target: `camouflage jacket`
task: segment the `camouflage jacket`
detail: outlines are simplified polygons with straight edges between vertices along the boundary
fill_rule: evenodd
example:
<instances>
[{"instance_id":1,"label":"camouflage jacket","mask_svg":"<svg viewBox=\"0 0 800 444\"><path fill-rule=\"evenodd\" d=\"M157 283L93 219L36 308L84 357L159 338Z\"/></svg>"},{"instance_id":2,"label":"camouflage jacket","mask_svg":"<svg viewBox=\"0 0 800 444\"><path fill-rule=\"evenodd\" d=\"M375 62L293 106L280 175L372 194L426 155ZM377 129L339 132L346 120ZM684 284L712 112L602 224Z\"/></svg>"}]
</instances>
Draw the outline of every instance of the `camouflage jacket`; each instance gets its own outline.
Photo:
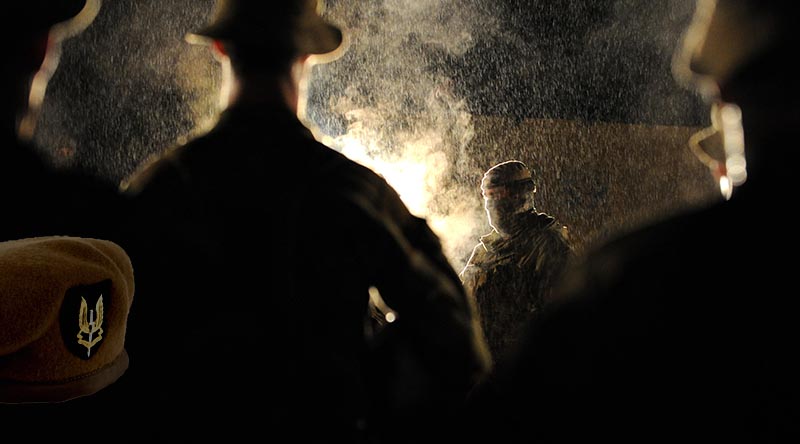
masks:
<instances>
[{"instance_id":1,"label":"camouflage jacket","mask_svg":"<svg viewBox=\"0 0 800 444\"><path fill-rule=\"evenodd\" d=\"M555 219L543 213L530 212L527 216L526 229L513 236L504 239L495 231L481 237L460 276L467 291L475 299L486 338L492 354L496 358L516 342L520 330L540 309L573 254L566 236L566 228L557 223Z\"/></svg>"}]
</instances>

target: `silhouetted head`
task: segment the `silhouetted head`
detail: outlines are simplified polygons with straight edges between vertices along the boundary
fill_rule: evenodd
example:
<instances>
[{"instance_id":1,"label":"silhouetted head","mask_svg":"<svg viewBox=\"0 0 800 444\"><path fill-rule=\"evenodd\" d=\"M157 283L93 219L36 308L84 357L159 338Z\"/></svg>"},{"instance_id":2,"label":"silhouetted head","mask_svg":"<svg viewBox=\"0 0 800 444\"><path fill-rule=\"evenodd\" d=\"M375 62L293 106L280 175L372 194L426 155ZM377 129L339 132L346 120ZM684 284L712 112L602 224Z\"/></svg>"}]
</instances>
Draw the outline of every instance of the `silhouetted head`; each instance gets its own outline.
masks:
<instances>
[{"instance_id":1,"label":"silhouetted head","mask_svg":"<svg viewBox=\"0 0 800 444\"><path fill-rule=\"evenodd\" d=\"M34 91L32 99L42 100L46 83L56 66L57 57L48 58L48 54L57 53L59 42L80 27L80 23L72 27L71 22L78 22L77 17L87 16L85 22L90 22L94 15L80 12L87 10L87 3L91 3L95 10L99 7L99 0L11 0L0 5L6 24L0 28L0 35L6 44L2 69L3 75L2 98L5 109L3 114L6 126L17 128L18 120L28 107L28 101L34 76L41 71L46 71L40 78L38 87L41 92ZM64 23L59 32L54 32L55 26Z\"/></svg>"},{"instance_id":2,"label":"silhouetted head","mask_svg":"<svg viewBox=\"0 0 800 444\"><path fill-rule=\"evenodd\" d=\"M534 209L534 197L536 186L532 172L523 162L512 160L498 164L487 170L482 179L481 187L484 198L485 207L490 225L501 235L507 235L514 232L516 224L519 219L517 215Z\"/></svg>"},{"instance_id":3,"label":"silhouetted head","mask_svg":"<svg viewBox=\"0 0 800 444\"><path fill-rule=\"evenodd\" d=\"M794 59L800 44L800 32L794 28L800 21L800 2L785 0L698 0L693 20L675 57L674 64L675 77L701 93L712 106L714 125L724 143L725 161L721 168L721 185L724 191L727 180L729 187L742 184L753 170L763 171L764 153L746 149L745 145L758 145L761 151L775 133L797 125L800 120L800 88L798 82L800 72Z\"/></svg>"},{"instance_id":4,"label":"silhouetted head","mask_svg":"<svg viewBox=\"0 0 800 444\"><path fill-rule=\"evenodd\" d=\"M800 4L794 1L780 0L698 0L692 22L677 55L675 70L679 78L694 81L695 86L712 95L720 89L720 93L734 86L750 70L765 72L772 68L764 62L774 63L788 68L794 65L793 57L800 43L800 33L795 28L800 16Z\"/></svg>"},{"instance_id":5,"label":"silhouetted head","mask_svg":"<svg viewBox=\"0 0 800 444\"><path fill-rule=\"evenodd\" d=\"M340 29L322 18L322 3L317 0L217 0L214 15L209 25L193 34L193 36L222 42L234 65L245 69L286 71L294 59L305 55L321 57L321 61L329 61L336 57L344 39Z\"/></svg>"},{"instance_id":6,"label":"silhouetted head","mask_svg":"<svg viewBox=\"0 0 800 444\"><path fill-rule=\"evenodd\" d=\"M217 0L215 14L207 27L187 36L189 42L211 44L223 66L223 79L222 98L223 106L238 103L249 102L258 106L285 106L297 114L302 114L305 101L302 93L307 75L308 59L318 64L332 61L340 55L343 39L342 31L322 18L322 3L318 0L285 0L277 1L255 0Z\"/></svg>"}]
</instances>

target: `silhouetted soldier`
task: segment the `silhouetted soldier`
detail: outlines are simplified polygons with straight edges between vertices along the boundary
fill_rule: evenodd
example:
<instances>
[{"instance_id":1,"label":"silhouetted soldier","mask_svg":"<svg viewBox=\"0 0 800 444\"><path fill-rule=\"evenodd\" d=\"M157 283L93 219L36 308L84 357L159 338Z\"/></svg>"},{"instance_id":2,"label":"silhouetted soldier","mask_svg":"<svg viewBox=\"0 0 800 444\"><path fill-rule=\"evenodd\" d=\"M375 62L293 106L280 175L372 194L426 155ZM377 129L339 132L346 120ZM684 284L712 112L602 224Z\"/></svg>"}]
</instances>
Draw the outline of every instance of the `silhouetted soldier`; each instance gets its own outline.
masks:
<instances>
[{"instance_id":1,"label":"silhouetted soldier","mask_svg":"<svg viewBox=\"0 0 800 444\"><path fill-rule=\"evenodd\" d=\"M797 163L800 122L800 70L794 60L800 37L795 28L800 16L798 3L778 0L701 0L675 65L679 78L692 81L720 114L714 118L724 140L725 164L715 171L723 191L734 187L731 198L704 209L688 212L629 234L594 252L569 278L564 293L568 301L552 309L535 325L517 366L495 403L487 402L484 413L499 421L493 432L507 431L511 442L594 441L629 442L676 442L688 439L707 442L797 442L800 429L799 369L795 355L798 333L795 261L798 233L789 226L775 231L776 212L791 205L788 198L796 184L793 169Z\"/></svg>"},{"instance_id":2,"label":"silhouetted soldier","mask_svg":"<svg viewBox=\"0 0 800 444\"><path fill-rule=\"evenodd\" d=\"M300 92L311 58L330 61L340 50L342 32L319 16L316 0L272 1L221 1L211 25L197 34L208 39L233 74L229 105L210 132L170 151L131 180L129 190L136 200L135 237L130 245L137 272L138 301L130 322L131 372L140 372L141 388L162 417L167 436L282 436L293 442L360 442L376 434L391 438L418 431L417 421L429 426L445 418L488 367L487 353L458 277L442 254L440 243L423 219L412 216L394 191L381 177L316 141L296 115L303 102ZM397 319L387 331L395 340L386 361L397 361L396 373L380 374L372 366L382 366L370 358L371 338L365 333L370 295L383 297ZM169 414L173 409L183 411L179 418Z\"/></svg>"},{"instance_id":3,"label":"silhouetted soldier","mask_svg":"<svg viewBox=\"0 0 800 444\"><path fill-rule=\"evenodd\" d=\"M515 346L524 327L538 314L573 254L566 237L566 228L549 215L537 211L534 204L536 183L531 172L523 162L512 160L495 165L485 173L481 184L487 216L492 232L480 238L460 276L467 291L475 298L482 326L492 355L496 359Z\"/></svg>"},{"instance_id":4,"label":"silhouetted soldier","mask_svg":"<svg viewBox=\"0 0 800 444\"><path fill-rule=\"evenodd\" d=\"M2 77L0 85L0 98L2 102L2 134L0 141L0 195L3 201L3 211L0 220L0 241L45 235L79 235L91 237L106 237L106 229L116 223L116 190L87 175L55 170L40 156L42 150L30 143L35 129L38 107L42 102L49 77L56 68L62 38L86 26L97 12L97 2L82 0L64 0L54 1L32 0L7 2L0 6L7 21L0 29L0 35L7 44L3 52Z\"/></svg>"}]
</instances>

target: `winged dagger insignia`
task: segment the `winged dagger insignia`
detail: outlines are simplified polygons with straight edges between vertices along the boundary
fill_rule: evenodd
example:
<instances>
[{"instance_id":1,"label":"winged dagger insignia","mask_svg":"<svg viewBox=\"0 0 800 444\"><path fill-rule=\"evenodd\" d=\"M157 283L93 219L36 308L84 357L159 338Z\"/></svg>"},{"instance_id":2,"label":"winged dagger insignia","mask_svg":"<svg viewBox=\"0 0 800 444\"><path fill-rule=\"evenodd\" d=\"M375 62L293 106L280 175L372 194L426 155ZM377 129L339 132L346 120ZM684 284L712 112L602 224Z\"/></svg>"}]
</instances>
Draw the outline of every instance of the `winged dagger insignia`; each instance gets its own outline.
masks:
<instances>
[{"instance_id":1,"label":"winged dagger insignia","mask_svg":"<svg viewBox=\"0 0 800 444\"><path fill-rule=\"evenodd\" d=\"M104 318L104 308L102 295L100 295L96 304L94 310L89 310L85 298L81 297L81 302L78 321L80 330L77 335L78 343L87 348L87 358L91 356L91 349L103 339L102 336L104 332L102 326Z\"/></svg>"}]
</instances>

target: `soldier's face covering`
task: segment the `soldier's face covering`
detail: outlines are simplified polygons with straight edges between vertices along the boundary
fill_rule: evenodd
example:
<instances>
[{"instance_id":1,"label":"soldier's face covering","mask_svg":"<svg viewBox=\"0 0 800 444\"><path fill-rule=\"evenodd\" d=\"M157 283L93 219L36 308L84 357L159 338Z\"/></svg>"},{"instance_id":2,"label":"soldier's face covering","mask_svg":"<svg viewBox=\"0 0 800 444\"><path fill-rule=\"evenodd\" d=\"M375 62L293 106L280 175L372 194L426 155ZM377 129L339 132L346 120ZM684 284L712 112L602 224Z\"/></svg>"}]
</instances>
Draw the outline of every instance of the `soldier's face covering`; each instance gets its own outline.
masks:
<instances>
[{"instance_id":1,"label":"soldier's face covering","mask_svg":"<svg viewBox=\"0 0 800 444\"><path fill-rule=\"evenodd\" d=\"M512 192L506 187L502 186L484 190L485 208L489 223L492 227L502 235L509 235L515 232L520 218L516 216L532 208L532 198L533 194L529 191L525 192Z\"/></svg>"}]
</instances>

